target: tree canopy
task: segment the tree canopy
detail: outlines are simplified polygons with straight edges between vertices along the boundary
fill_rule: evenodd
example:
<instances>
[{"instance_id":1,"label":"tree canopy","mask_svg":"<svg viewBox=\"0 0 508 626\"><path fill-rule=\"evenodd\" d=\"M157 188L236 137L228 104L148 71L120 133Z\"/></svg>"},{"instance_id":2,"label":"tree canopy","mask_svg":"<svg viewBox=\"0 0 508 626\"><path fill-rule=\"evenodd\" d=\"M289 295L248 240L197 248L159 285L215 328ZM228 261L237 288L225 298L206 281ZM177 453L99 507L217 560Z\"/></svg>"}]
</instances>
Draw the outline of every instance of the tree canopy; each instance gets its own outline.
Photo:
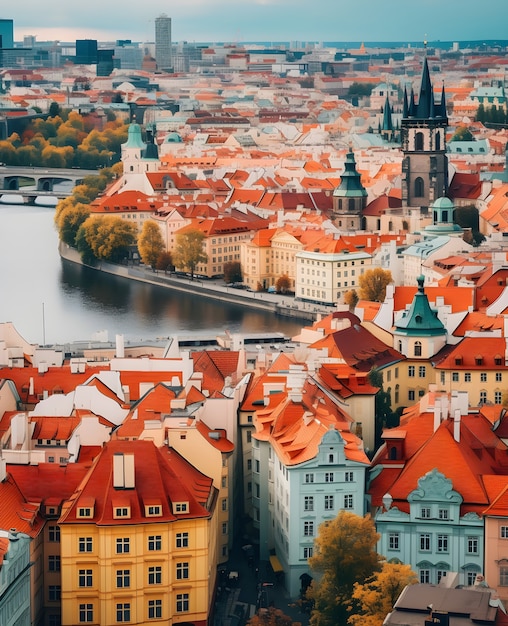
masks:
<instances>
[{"instance_id":1,"label":"tree canopy","mask_svg":"<svg viewBox=\"0 0 508 626\"><path fill-rule=\"evenodd\" d=\"M176 235L176 244L173 253L173 261L176 268L180 268L190 272L192 279L196 268L199 263L206 263L208 259L207 255L203 250L203 242L205 237L203 233L196 229L190 229Z\"/></svg>"},{"instance_id":2,"label":"tree canopy","mask_svg":"<svg viewBox=\"0 0 508 626\"><path fill-rule=\"evenodd\" d=\"M306 594L315 603L310 620L311 626L345 626L351 609L351 597L356 582L362 584L380 568L380 558L375 549L379 536L375 529L374 523L370 516L361 517L351 512L342 510L335 518L320 525L318 534L314 543L314 555L309 558L309 566L321 576L314 579Z\"/></svg>"},{"instance_id":3,"label":"tree canopy","mask_svg":"<svg viewBox=\"0 0 508 626\"><path fill-rule=\"evenodd\" d=\"M470 130L465 126L459 126L456 130L452 137L450 141L474 141L474 137Z\"/></svg>"},{"instance_id":4,"label":"tree canopy","mask_svg":"<svg viewBox=\"0 0 508 626\"><path fill-rule=\"evenodd\" d=\"M291 286L291 282L288 275L287 274L283 274L277 279L276 284L275 283L277 293L282 293L282 294L286 293L290 290Z\"/></svg>"},{"instance_id":5,"label":"tree canopy","mask_svg":"<svg viewBox=\"0 0 508 626\"><path fill-rule=\"evenodd\" d=\"M224 279L225 283L235 283L242 282L243 278L242 275L242 270L240 262L236 261L225 262L223 267L224 275Z\"/></svg>"},{"instance_id":6,"label":"tree canopy","mask_svg":"<svg viewBox=\"0 0 508 626\"><path fill-rule=\"evenodd\" d=\"M138 249L141 259L144 264L155 268L158 260L165 247L160 228L156 222L147 219L143 224L142 230L138 239Z\"/></svg>"},{"instance_id":7,"label":"tree canopy","mask_svg":"<svg viewBox=\"0 0 508 626\"><path fill-rule=\"evenodd\" d=\"M348 619L348 626L382 626L387 614L391 611L397 599L405 587L418 582L416 574L412 571L410 566L400 563L384 562L380 571L376 572L363 583L355 583L352 598L352 613Z\"/></svg>"},{"instance_id":8,"label":"tree canopy","mask_svg":"<svg viewBox=\"0 0 508 626\"><path fill-rule=\"evenodd\" d=\"M84 242L89 247L95 258L113 262L119 262L125 259L128 255L130 247L136 243L137 233L136 226L127 222L119 217L113 216L102 217L90 216L80 227L78 234L81 242L84 238Z\"/></svg>"},{"instance_id":9,"label":"tree canopy","mask_svg":"<svg viewBox=\"0 0 508 626\"><path fill-rule=\"evenodd\" d=\"M360 299L376 302L383 302L385 298L387 285L392 282L392 275L390 271L379 268L374 268L365 271L359 278L359 293Z\"/></svg>"}]
</instances>

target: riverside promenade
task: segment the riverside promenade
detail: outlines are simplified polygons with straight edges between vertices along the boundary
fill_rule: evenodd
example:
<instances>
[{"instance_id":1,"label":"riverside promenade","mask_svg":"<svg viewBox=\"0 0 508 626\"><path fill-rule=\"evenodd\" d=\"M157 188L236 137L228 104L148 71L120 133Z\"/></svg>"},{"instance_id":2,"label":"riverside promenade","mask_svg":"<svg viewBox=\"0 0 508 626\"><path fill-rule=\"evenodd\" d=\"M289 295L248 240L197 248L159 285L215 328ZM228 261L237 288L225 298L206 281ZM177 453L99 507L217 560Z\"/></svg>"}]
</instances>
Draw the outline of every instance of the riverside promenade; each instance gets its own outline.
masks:
<instances>
[{"instance_id":1,"label":"riverside promenade","mask_svg":"<svg viewBox=\"0 0 508 626\"><path fill-rule=\"evenodd\" d=\"M59 248L60 256L65 260L88 268L117 276L174 290L186 292L199 296L238 305L272 312L276 315L312 322L335 311L336 307L301 301L296 299L292 296L273 293L251 291L225 286L223 279L204 279L183 277L172 275L143 266L129 266L113 264L100 260L96 266L84 265L78 252L60 241Z\"/></svg>"}]
</instances>

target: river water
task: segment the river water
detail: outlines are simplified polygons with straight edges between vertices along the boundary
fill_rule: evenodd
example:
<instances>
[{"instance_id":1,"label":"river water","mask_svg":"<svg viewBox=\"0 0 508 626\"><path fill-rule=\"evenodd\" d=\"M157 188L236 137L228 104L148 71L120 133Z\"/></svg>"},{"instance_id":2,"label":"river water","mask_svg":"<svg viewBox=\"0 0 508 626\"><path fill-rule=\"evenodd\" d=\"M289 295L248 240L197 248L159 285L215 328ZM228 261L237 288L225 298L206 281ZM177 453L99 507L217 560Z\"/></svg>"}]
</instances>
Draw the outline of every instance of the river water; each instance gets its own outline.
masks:
<instances>
[{"instance_id":1,"label":"river water","mask_svg":"<svg viewBox=\"0 0 508 626\"><path fill-rule=\"evenodd\" d=\"M284 333L287 337L298 333L302 324L295 320L277 317L270 313L233 305L112 276L62 261L58 253L58 236L53 224L54 208L34 206L0 204L0 322L12 322L23 338L31 343L48 344L90 340L98 335L113 342L116 334L123 334L128 341L152 340L175 336L188 336L194 334L219 334L225 331L251 333Z\"/></svg>"}]
</instances>

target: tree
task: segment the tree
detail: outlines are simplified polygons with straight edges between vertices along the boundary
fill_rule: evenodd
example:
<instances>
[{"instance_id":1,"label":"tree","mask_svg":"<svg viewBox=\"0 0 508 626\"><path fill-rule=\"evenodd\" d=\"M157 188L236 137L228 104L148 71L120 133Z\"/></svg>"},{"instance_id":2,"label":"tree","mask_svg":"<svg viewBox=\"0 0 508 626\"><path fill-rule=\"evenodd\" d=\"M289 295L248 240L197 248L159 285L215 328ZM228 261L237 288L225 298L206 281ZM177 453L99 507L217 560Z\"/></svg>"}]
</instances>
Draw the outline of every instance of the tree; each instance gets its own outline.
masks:
<instances>
[{"instance_id":1,"label":"tree","mask_svg":"<svg viewBox=\"0 0 508 626\"><path fill-rule=\"evenodd\" d=\"M163 251L157 260L156 265L156 270L160 270L165 272L174 270L174 265L171 253L167 251Z\"/></svg>"},{"instance_id":2,"label":"tree","mask_svg":"<svg viewBox=\"0 0 508 626\"><path fill-rule=\"evenodd\" d=\"M231 283L242 282L243 278L242 275L242 271L240 262L234 261L224 263L224 281L227 283Z\"/></svg>"},{"instance_id":3,"label":"tree","mask_svg":"<svg viewBox=\"0 0 508 626\"><path fill-rule=\"evenodd\" d=\"M456 130L450 141L474 141L474 137L470 130L465 126L459 126Z\"/></svg>"},{"instance_id":4,"label":"tree","mask_svg":"<svg viewBox=\"0 0 508 626\"><path fill-rule=\"evenodd\" d=\"M277 293L282 293L282 294L286 293L290 290L291 286L291 282L288 275L287 274L283 274L277 279L276 284L276 289Z\"/></svg>"},{"instance_id":5,"label":"tree","mask_svg":"<svg viewBox=\"0 0 508 626\"><path fill-rule=\"evenodd\" d=\"M358 292L354 289L347 291L344 295L344 301L349 307L350 311L354 311L355 308L359 300Z\"/></svg>"},{"instance_id":6,"label":"tree","mask_svg":"<svg viewBox=\"0 0 508 626\"><path fill-rule=\"evenodd\" d=\"M387 285L392 282L392 276L390 271L379 268L366 270L359 278L359 293L360 299L377 302L383 302L385 298Z\"/></svg>"},{"instance_id":7,"label":"tree","mask_svg":"<svg viewBox=\"0 0 508 626\"><path fill-rule=\"evenodd\" d=\"M380 568L380 558L375 549L379 536L375 529L374 523L370 516L361 517L351 512L342 510L335 518L320 525L318 534L314 543L314 554L308 561L311 568L321 576L319 580L314 579L307 592L307 596L315 602L310 621L311 626L346 626L351 604L351 598L355 583L363 583Z\"/></svg>"},{"instance_id":8,"label":"tree","mask_svg":"<svg viewBox=\"0 0 508 626\"><path fill-rule=\"evenodd\" d=\"M348 90L348 96L370 96L373 89L375 85L370 83L363 83L353 82L350 86Z\"/></svg>"},{"instance_id":9,"label":"tree","mask_svg":"<svg viewBox=\"0 0 508 626\"><path fill-rule=\"evenodd\" d=\"M49 108L49 117L55 117L60 115L60 107L58 103L54 101L52 101Z\"/></svg>"},{"instance_id":10,"label":"tree","mask_svg":"<svg viewBox=\"0 0 508 626\"><path fill-rule=\"evenodd\" d=\"M381 571L377 572L364 583L356 583L352 594L353 606L353 613L348 619L348 625L353 626L382 626L384 620L393 607L396 601L405 587L418 582L417 577L409 565L400 563L384 562Z\"/></svg>"},{"instance_id":11,"label":"tree","mask_svg":"<svg viewBox=\"0 0 508 626\"><path fill-rule=\"evenodd\" d=\"M471 230L472 238L472 245L477 246L483 241L485 240L485 236L479 231L479 210L473 205L467 205L465 206L455 208L454 215L454 220L460 227Z\"/></svg>"},{"instance_id":12,"label":"tree","mask_svg":"<svg viewBox=\"0 0 508 626\"><path fill-rule=\"evenodd\" d=\"M84 237L94 256L98 259L114 262L119 262L127 257L130 247L135 244L137 236L137 230L135 226L116 216L100 217L94 216L90 216L81 227Z\"/></svg>"},{"instance_id":13,"label":"tree","mask_svg":"<svg viewBox=\"0 0 508 626\"><path fill-rule=\"evenodd\" d=\"M208 259L207 255L203 250L203 243L205 236L202 232L196 229L190 229L176 235L176 244L173 253L173 260L176 267L189 271L193 280L196 267L199 263L206 263Z\"/></svg>"},{"instance_id":14,"label":"tree","mask_svg":"<svg viewBox=\"0 0 508 626\"><path fill-rule=\"evenodd\" d=\"M375 448L377 449L381 442L381 437L383 428L392 426L394 417L391 407L391 396L390 391L386 391L383 386L383 374L379 369L374 368L369 371L368 378L370 384L374 387L378 388L375 398Z\"/></svg>"},{"instance_id":15,"label":"tree","mask_svg":"<svg viewBox=\"0 0 508 626\"><path fill-rule=\"evenodd\" d=\"M248 620L247 626L301 626L301 622L293 622L291 618L283 613L283 611L274 607L268 607L270 608L260 611L259 613Z\"/></svg>"},{"instance_id":16,"label":"tree","mask_svg":"<svg viewBox=\"0 0 508 626\"><path fill-rule=\"evenodd\" d=\"M58 214L58 218L55 218L56 223L59 233L60 240L74 248L76 245L76 236L81 226L88 218L90 214L90 209L87 205L79 203L80 204L68 204L66 208L62 209Z\"/></svg>"},{"instance_id":17,"label":"tree","mask_svg":"<svg viewBox=\"0 0 508 626\"><path fill-rule=\"evenodd\" d=\"M157 223L151 220L144 221L144 223L138 239L138 248L141 259L144 264L155 268L158 260L165 247L160 228Z\"/></svg>"}]
</instances>

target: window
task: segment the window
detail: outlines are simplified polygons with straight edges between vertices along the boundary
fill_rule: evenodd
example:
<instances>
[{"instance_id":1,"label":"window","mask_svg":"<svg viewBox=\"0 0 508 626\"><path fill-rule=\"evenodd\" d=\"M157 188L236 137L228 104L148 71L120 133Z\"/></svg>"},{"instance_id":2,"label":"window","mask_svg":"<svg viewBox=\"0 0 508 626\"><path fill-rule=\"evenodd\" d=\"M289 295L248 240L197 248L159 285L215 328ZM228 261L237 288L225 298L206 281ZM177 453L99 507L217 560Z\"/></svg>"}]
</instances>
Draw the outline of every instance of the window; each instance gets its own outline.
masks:
<instances>
[{"instance_id":1,"label":"window","mask_svg":"<svg viewBox=\"0 0 508 626\"><path fill-rule=\"evenodd\" d=\"M494 396L494 400L495 404L499 405L502 404L502 392L500 391L495 391Z\"/></svg>"},{"instance_id":2,"label":"window","mask_svg":"<svg viewBox=\"0 0 508 626\"><path fill-rule=\"evenodd\" d=\"M469 586L473 586L475 584L476 578L477 573L475 572L468 571L466 576L467 585Z\"/></svg>"},{"instance_id":3,"label":"window","mask_svg":"<svg viewBox=\"0 0 508 626\"><path fill-rule=\"evenodd\" d=\"M92 509L89 507L81 507L79 508L78 509L78 513L77 517L84 518L91 518L92 516Z\"/></svg>"},{"instance_id":4,"label":"window","mask_svg":"<svg viewBox=\"0 0 508 626\"><path fill-rule=\"evenodd\" d=\"M430 583L430 570L428 569L420 569L419 572L419 577L420 583Z\"/></svg>"},{"instance_id":5,"label":"window","mask_svg":"<svg viewBox=\"0 0 508 626\"><path fill-rule=\"evenodd\" d=\"M459 372L452 372L452 382L459 382Z\"/></svg>"},{"instance_id":6,"label":"window","mask_svg":"<svg viewBox=\"0 0 508 626\"><path fill-rule=\"evenodd\" d=\"M333 472L326 472L325 475L325 482L329 483L333 482L334 478L334 476Z\"/></svg>"},{"instance_id":7,"label":"window","mask_svg":"<svg viewBox=\"0 0 508 626\"><path fill-rule=\"evenodd\" d=\"M221 527L222 529L222 533L223 535L227 535L228 531L228 526L227 522L223 522Z\"/></svg>"},{"instance_id":8,"label":"window","mask_svg":"<svg viewBox=\"0 0 508 626\"><path fill-rule=\"evenodd\" d=\"M499 585L502 586L508 586L508 567L506 566L500 566L500 572Z\"/></svg>"},{"instance_id":9,"label":"window","mask_svg":"<svg viewBox=\"0 0 508 626\"><path fill-rule=\"evenodd\" d=\"M399 544L400 534L395 532L393 533L389 533L389 549L392 550L399 550Z\"/></svg>"},{"instance_id":10,"label":"window","mask_svg":"<svg viewBox=\"0 0 508 626\"><path fill-rule=\"evenodd\" d=\"M421 378L425 378L426 374L426 366L422 365L423 366L419 366L419 377Z\"/></svg>"},{"instance_id":11,"label":"window","mask_svg":"<svg viewBox=\"0 0 508 626\"><path fill-rule=\"evenodd\" d=\"M481 372L480 375L480 382L487 382L487 373L485 372Z\"/></svg>"},{"instance_id":12,"label":"window","mask_svg":"<svg viewBox=\"0 0 508 626\"><path fill-rule=\"evenodd\" d=\"M130 517L130 509L127 507L115 507L114 518Z\"/></svg>"},{"instance_id":13,"label":"window","mask_svg":"<svg viewBox=\"0 0 508 626\"><path fill-rule=\"evenodd\" d=\"M431 516L431 511L430 507L421 507L420 512L420 517L422 518L429 519Z\"/></svg>"},{"instance_id":14,"label":"window","mask_svg":"<svg viewBox=\"0 0 508 626\"><path fill-rule=\"evenodd\" d=\"M48 531L48 536L49 542L60 542L60 530L59 526L49 526Z\"/></svg>"},{"instance_id":15,"label":"window","mask_svg":"<svg viewBox=\"0 0 508 626\"><path fill-rule=\"evenodd\" d=\"M93 622L93 604L89 603L79 604L79 622Z\"/></svg>"},{"instance_id":16,"label":"window","mask_svg":"<svg viewBox=\"0 0 508 626\"><path fill-rule=\"evenodd\" d=\"M189 563L187 562L176 563L176 578L179 580L184 579L188 579L189 577Z\"/></svg>"},{"instance_id":17,"label":"window","mask_svg":"<svg viewBox=\"0 0 508 626\"><path fill-rule=\"evenodd\" d=\"M313 536L314 534L314 522L312 521L305 521L304 524L304 536Z\"/></svg>"},{"instance_id":18,"label":"window","mask_svg":"<svg viewBox=\"0 0 508 626\"><path fill-rule=\"evenodd\" d=\"M148 600L148 618L153 619L162 618L162 600L158 599L153 600Z\"/></svg>"},{"instance_id":19,"label":"window","mask_svg":"<svg viewBox=\"0 0 508 626\"><path fill-rule=\"evenodd\" d=\"M188 532L182 532L176 534L176 546L177 548L188 547L189 545L189 536Z\"/></svg>"},{"instance_id":20,"label":"window","mask_svg":"<svg viewBox=\"0 0 508 626\"><path fill-rule=\"evenodd\" d=\"M349 471L347 472L345 472L345 482L353 482L354 478L353 472Z\"/></svg>"},{"instance_id":21,"label":"window","mask_svg":"<svg viewBox=\"0 0 508 626\"><path fill-rule=\"evenodd\" d=\"M60 555L49 555L48 558L48 570L51 572L59 572L60 570Z\"/></svg>"},{"instance_id":22,"label":"window","mask_svg":"<svg viewBox=\"0 0 508 626\"><path fill-rule=\"evenodd\" d=\"M162 514L162 509L160 505L151 505L147 507L147 516L161 516Z\"/></svg>"},{"instance_id":23,"label":"window","mask_svg":"<svg viewBox=\"0 0 508 626\"><path fill-rule=\"evenodd\" d=\"M148 585L162 584L162 566L150 566L148 569Z\"/></svg>"},{"instance_id":24,"label":"window","mask_svg":"<svg viewBox=\"0 0 508 626\"><path fill-rule=\"evenodd\" d=\"M130 570L126 569L116 570L116 584L117 588L126 588L130 587Z\"/></svg>"},{"instance_id":25,"label":"window","mask_svg":"<svg viewBox=\"0 0 508 626\"><path fill-rule=\"evenodd\" d=\"M183 513L187 512L188 508L188 504L185 502L181 502L183 503L176 503L174 506L174 511L177 513Z\"/></svg>"},{"instance_id":26,"label":"window","mask_svg":"<svg viewBox=\"0 0 508 626\"><path fill-rule=\"evenodd\" d=\"M255 462L255 472L258 473L260 472L260 461L256 459Z\"/></svg>"},{"instance_id":27,"label":"window","mask_svg":"<svg viewBox=\"0 0 508 626\"><path fill-rule=\"evenodd\" d=\"M55 602L60 601L61 595L61 586L59 585L49 585L48 590L48 595L49 601Z\"/></svg>"},{"instance_id":28,"label":"window","mask_svg":"<svg viewBox=\"0 0 508 626\"><path fill-rule=\"evenodd\" d=\"M480 404L485 404L487 401L487 393L485 390L481 390L483 391L480 391Z\"/></svg>"},{"instance_id":29,"label":"window","mask_svg":"<svg viewBox=\"0 0 508 626\"><path fill-rule=\"evenodd\" d=\"M148 536L148 550L151 551L160 551L162 548L162 539L160 535L151 535L153 536Z\"/></svg>"},{"instance_id":30,"label":"window","mask_svg":"<svg viewBox=\"0 0 508 626\"><path fill-rule=\"evenodd\" d=\"M314 481L314 474L312 473L308 473L306 474L305 475L305 483L313 483Z\"/></svg>"},{"instance_id":31,"label":"window","mask_svg":"<svg viewBox=\"0 0 508 626\"><path fill-rule=\"evenodd\" d=\"M471 372L470 374L469 372L464 374L464 382L468 383L471 382Z\"/></svg>"},{"instance_id":32,"label":"window","mask_svg":"<svg viewBox=\"0 0 508 626\"><path fill-rule=\"evenodd\" d=\"M502 373L500 372L496 372L495 377L495 381L498 382L502 382Z\"/></svg>"},{"instance_id":33,"label":"window","mask_svg":"<svg viewBox=\"0 0 508 626\"><path fill-rule=\"evenodd\" d=\"M93 544L92 537L80 537L78 541L78 551L81 552L92 552Z\"/></svg>"},{"instance_id":34,"label":"window","mask_svg":"<svg viewBox=\"0 0 508 626\"><path fill-rule=\"evenodd\" d=\"M344 504L343 508L346 509L352 509L353 507L353 495L351 494L345 494L344 497Z\"/></svg>"},{"instance_id":35,"label":"window","mask_svg":"<svg viewBox=\"0 0 508 626\"><path fill-rule=\"evenodd\" d=\"M415 366L413 365L409 365L408 368L408 376L410 377L414 377L415 375Z\"/></svg>"},{"instance_id":36,"label":"window","mask_svg":"<svg viewBox=\"0 0 508 626\"><path fill-rule=\"evenodd\" d=\"M304 510L307 511L313 511L314 509L314 500L313 496L305 496L304 501Z\"/></svg>"},{"instance_id":37,"label":"window","mask_svg":"<svg viewBox=\"0 0 508 626\"><path fill-rule=\"evenodd\" d=\"M415 197L423 197L424 195L424 183L423 178L419 177L415 179L414 185ZM422 147L418 148L418 146L417 149L423 149L423 138L422 140ZM422 133L417 133L417 138L422 135L420 134ZM417 147L419 144L417 141Z\"/></svg>"},{"instance_id":38,"label":"window","mask_svg":"<svg viewBox=\"0 0 508 626\"><path fill-rule=\"evenodd\" d=\"M116 541L116 552L117 554L128 553L130 552L130 539L128 538L117 538Z\"/></svg>"},{"instance_id":39,"label":"window","mask_svg":"<svg viewBox=\"0 0 508 626\"><path fill-rule=\"evenodd\" d=\"M189 610L189 594L187 593L176 594L176 612L180 613L183 612L188 612Z\"/></svg>"},{"instance_id":40,"label":"window","mask_svg":"<svg viewBox=\"0 0 508 626\"><path fill-rule=\"evenodd\" d=\"M116 622L130 622L130 603L116 603Z\"/></svg>"},{"instance_id":41,"label":"window","mask_svg":"<svg viewBox=\"0 0 508 626\"><path fill-rule=\"evenodd\" d=\"M413 389L409 389L408 392L408 400L410 401L414 401L415 399L415 390Z\"/></svg>"},{"instance_id":42,"label":"window","mask_svg":"<svg viewBox=\"0 0 508 626\"><path fill-rule=\"evenodd\" d=\"M225 498L223 498L221 502L221 507L222 511L227 511L227 499Z\"/></svg>"},{"instance_id":43,"label":"window","mask_svg":"<svg viewBox=\"0 0 508 626\"><path fill-rule=\"evenodd\" d=\"M448 551L448 535L438 535L437 538L437 546L438 544L437 551L443 553L449 552Z\"/></svg>"},{"instance_id":44,"label":"window","mask_svg":"<svg viewBox=\"0 0 508 626\"><path fill-rule=\"evenodd\" d=\"M304 547L303 550L303 555L305 559L307 559L313 556L313 548L311 547Z\"/></svg>"},{"instance_id":45,"label":"window","mask_svg":"<svg viewBox=\"0 0 508 626\"><path fill-rule=\"evenodd\" d=\"M437 583L439 584L444 575L445 577L447 573L447 570L439 569L437 571Z\"/></svg>"},{"instance_id":46,"label":"window","mask_svg":"<svg viewBox=\"0 0 508 626\"><path fill-rule=\"evenodd\" d=\"M430 551L430 547L431 543L430 534L425 533L420 535L420 551Z\"/></svg>"},{"instance_id":47,"label":"window","mask_svg":"<svg viewBox=\"0 0 508 626\"><path fill-rule=\"evenodd\" d=\"M467 553L470 554L478 554L479 550L479 541L477 537L476 537L471 536L467 537Z\"/></svg>"},{"instance_id":48,"label":"window","mask_svg":"<svg viewBox=\"0 0 508 626\"><path fill-rule=\"evenodd\" d=\"M500 538L508 538L508 526L501 526L500 529Z\"/></svg>"},{"instance_id":49,"label":"window","mask_svg":"<svg viewBox=\"0 0 508 626\"><path fill-rule=\"evenodd\" d=\"M93 576L92 569L80 569L78 572L78 587L93 587Z\"/></svg>"},{"instance_id":50,"label":"window","mask_svg":"<svg viewBox=\"0 0 508 626\"><path fill-rule=\"evenodd\" d=\"M421 356L422 354L422 345L420 341L415 341L414 346L414 356L417 357Z\"/></svg>"},{"instance_id":51,"label":"window","mask_svg":"<svg viewBox=\"0 0 508 626\"><path fill-rule=\"evenodd\" d=\"M334 496L332 495L325 495L324 506L325 510L329 511L334 509Z\"/></svg>"},{"instance_id":52,"label":"window","mask_svg":"<svg viewBox=\"0 0 508 626\"><path fill-rule=\"evenodd\" d=\"M439 509L438 511L438 515L439 519L444 520L448 520L449 518L449 510L447 509Z\"/></svg>"}]
</instances>

